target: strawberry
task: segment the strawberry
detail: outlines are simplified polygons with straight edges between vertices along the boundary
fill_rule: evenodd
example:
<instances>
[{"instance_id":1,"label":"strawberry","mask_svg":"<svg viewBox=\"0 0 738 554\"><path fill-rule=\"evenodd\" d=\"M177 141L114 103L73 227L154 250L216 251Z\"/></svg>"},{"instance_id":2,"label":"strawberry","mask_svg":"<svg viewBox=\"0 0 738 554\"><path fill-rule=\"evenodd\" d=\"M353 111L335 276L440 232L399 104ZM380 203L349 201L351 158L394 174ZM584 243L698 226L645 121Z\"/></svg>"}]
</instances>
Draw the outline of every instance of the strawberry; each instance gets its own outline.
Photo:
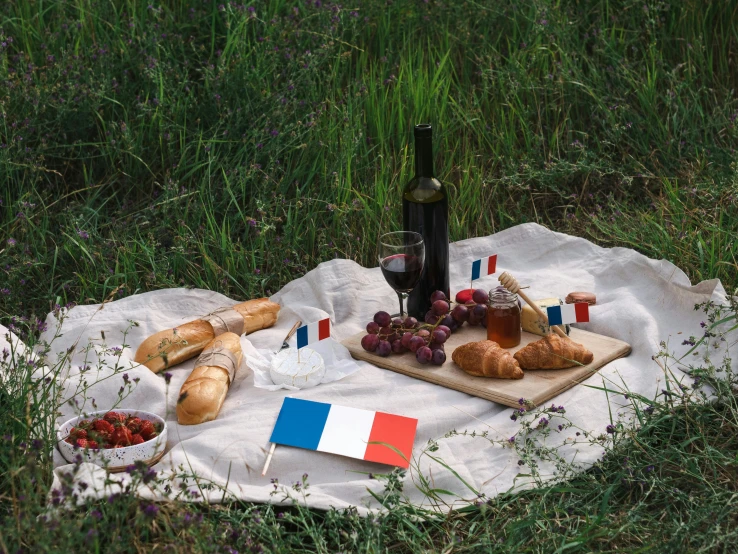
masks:
<instances>
[{"instance_id":1,"label":"strawberry","mask_svg":"<svg viewBox=\"0 0 738 554\"><path fill-rule=\"evenodd\" d=\"M97 442L93 440L88 440L87 443L88 448L93 449L98 449L99 447Z\"/></svg>"},{"instance_id":2,"label":"strawberry","mask_svg":"<svg viewBox=\"0 0 738 554\"><path fill-rule=\"evenodd\" d=\"M91 428L92 424L89 420L83 420L79 422L78 423L76 427L80 429L84 429L86 430Z\"/></svg>"},{"instance_id":3,"label":"strawberry","mask_svg":"<svg viewBox=\"0 0 738 554\"><path fill-rule=\"evenodd\" d=\"M156 430L152 422L148 420L143 420L141 425L140 432L141 436L146 440L149 440L153 438L157 435Z\"/></svg>"},{"instance_id":4,"label":"strawberry","mask_svg":"<svg viewBox=\"0 0 738 554\"><path fill-rule=\"evenodd\" d=\"M87 430L76 427L74 427L69 431L69 436L75 439L86 439L88 435Z\"/></svg>"},{"instance_id":5,"label":"strawberry","mask_svg":"<svg viewBox=\"0 0 738 554\"><path fill-rule=\"evenodd\" d=\"M126 422L126 427L134 434L139 433L140 431L142 420L137 417L130 417Z\"/></svg>"},{"instance_id":6,"label":"strawberry","mask_svg":"<svg viewBox=\"0 0 738 554\"><path fill-rule=\"evenodd\" d=\"M75 445L80 448L87 448L88 446L88 440L83 438L82 438L75 440Z\"/></svg>"},{"instance_id":7,"label":"strawberry","mask_svg":"<svg viewBox=\"0 0 738 554\"><path fill-rule=\"evenodd\" d=\"M127 428L122 426L115 429L111 435L110 441L117 446L129 446L132 442L132 432Z\"/></svg>"},{"instance_id":8,"label":"strawberry","mask_svg":"<svg viewBox=\"0 0 738 554\"><path fill-rule=\"evenodd\" d=\"M133 434L132 437L132 444L135 445L141 444L145 442L144 438L139 434Z\"/></svg>"},{"instance_id":9,"label":"strawberry","mask_svg":"<svg viewBox=\"0 0 738 554\"><path fill-rule=\"evenodd\" d=\"M102 419L98 419L93 422L92 426L94 430L106 434L110 434L114 431L114 427L111 423L107 421Z\"/></svg>"},{"instance_id":10,"label":"strawberry","mask_svg":"<svg viewBox=\"0 0 738 554\"><path fill-rule=\"evenodd\" d=\"M125 422L126 418L125 414L120 413L112 411L106 413L103 417L104 420L112 424L120 422L120 423Z\"/></svg>"}]
</instances>

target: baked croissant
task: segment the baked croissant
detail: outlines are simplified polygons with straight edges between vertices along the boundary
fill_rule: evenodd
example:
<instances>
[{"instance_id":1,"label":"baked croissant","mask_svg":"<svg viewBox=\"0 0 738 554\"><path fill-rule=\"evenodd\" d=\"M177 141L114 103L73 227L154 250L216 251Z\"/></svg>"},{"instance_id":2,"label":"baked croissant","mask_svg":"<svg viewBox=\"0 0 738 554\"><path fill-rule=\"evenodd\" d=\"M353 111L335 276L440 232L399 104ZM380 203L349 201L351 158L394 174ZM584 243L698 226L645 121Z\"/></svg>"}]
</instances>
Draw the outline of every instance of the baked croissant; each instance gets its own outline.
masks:
<instances>
[{"instance_id":1,"label":"baked croissant","mask_svg":"<svg viewBox=\"0 0 738 554\"><path fill-rule=\"evenodd\" d=\"M452 360L463 370L471 375L483 377L515 379L521 379L524 375L518 363L509 352L501 347L495 341L485 340L462 345L453 351Z\"/></svg>"},{"instance_id":2,"label":"baked croissant","mask_svg":"<svg viewBox=\"0 0 738 554\"><path fill-rule=\"evenodd\" d=\"M550 333L543 338L527 345L514 354L514 358L518 361L521 368L526 369L561 369L568 368L578 365L585 365L593 362L593 354L582 345L573 341L567 337L563 337Z\"/></svg>"}]
</instances>

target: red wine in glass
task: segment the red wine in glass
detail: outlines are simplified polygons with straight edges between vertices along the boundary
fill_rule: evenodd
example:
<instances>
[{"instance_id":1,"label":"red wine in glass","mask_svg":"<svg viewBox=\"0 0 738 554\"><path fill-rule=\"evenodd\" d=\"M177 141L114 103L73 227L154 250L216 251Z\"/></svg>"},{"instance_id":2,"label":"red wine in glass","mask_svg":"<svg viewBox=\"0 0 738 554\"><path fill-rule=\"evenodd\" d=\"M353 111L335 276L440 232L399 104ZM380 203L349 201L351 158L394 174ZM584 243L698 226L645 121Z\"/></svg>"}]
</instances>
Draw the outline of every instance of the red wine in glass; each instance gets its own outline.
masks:
<instances>
[{"instance_id":1,"label":"red wine in glass","mask_svg":"<svg viewBox=\"0 0 738 554\"><path fill-rule=\"evenodd\" d=\"M408 254L396 254L383 259L380 264L383 275L388 284L397 292L409 292L414 288L418 281L422 272L423 264L422 260L415 256Z\"/></svg>"},{"instance_id":2,"label":"red wine in glass","mask_svg":"<svg viewBox=\"0 0 738 554\"><path fill-rule=\"evenodd\" d=\"M402 231L383 234L379 239L378 249L380 266L386 282L397 292L400 305L400 316L404 317L405 313L403 305L404 300L419 282L424 265L425 253L423 238L419 233Z\"/></svg>"}]
</instances>

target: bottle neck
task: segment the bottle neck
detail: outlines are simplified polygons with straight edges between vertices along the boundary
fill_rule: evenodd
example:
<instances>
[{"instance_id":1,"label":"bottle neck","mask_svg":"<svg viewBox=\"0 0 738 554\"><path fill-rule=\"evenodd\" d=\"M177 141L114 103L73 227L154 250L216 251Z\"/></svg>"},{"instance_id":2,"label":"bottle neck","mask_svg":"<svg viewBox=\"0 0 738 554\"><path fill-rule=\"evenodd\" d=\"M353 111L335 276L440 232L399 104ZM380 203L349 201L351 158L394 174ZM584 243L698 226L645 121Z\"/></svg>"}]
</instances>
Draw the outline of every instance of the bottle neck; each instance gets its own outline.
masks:
<instances>
[{"instance_id":1,"label":"bottle neck","mask_svg":"<svg viewBox=\"0 0 738 554\"><path fill-rule=\"evenodd\" d=\"M429 135L426 137L415 137L415 175L418 177L434 177L433 166L432 139Z\"/></svg>"}]
</instances>

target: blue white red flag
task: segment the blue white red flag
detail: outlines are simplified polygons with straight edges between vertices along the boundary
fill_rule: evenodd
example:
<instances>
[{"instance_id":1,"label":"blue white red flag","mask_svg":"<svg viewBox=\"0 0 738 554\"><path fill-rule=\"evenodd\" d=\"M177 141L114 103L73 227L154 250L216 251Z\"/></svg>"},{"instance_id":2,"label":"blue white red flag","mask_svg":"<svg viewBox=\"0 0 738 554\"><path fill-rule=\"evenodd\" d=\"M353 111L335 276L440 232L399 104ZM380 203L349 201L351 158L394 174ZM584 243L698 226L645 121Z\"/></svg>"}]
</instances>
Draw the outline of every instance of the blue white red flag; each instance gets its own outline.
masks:
<instances>
[{"instance_id":1,"label":"blue white red flag","mask_svg":"<svg viewBox=\"0 0 738 554\"><path fill-rule=\"evenodd\" d=\"M285 397L270 439L272 443L285 445L346 456L384 464L407 468L412 454L412 450L418 419L385 413L293 398Z\"/></svg>"},{"instance_id":2,"label":"blue white red flag","mask_svg":"<svg viewBox=\"0 0 738 554\"><path fill-rule=\"evenodd\" d=\"M311 344L325 339L330 336L330 318L326 318L317 322L304 325L297 329L297 348L299 349Z\"/></svg>"},{"instance_id":3,"label":"blue white red flag","mask_svg":"<svg viewBox=\"0 0 738 554\"><path fill-rule=\"evenodd\" d=\"M475 260L472 264L472 272L471 281L475 280L481 277L494 274L496 271L496 267L497 255L493 255L479 260Z\"/></svg>"},{"instance_id":4,"label":"blue white red flag","mask_svg":"<svg viewBox=\"0 0 738 554\"><path fill-rule=\"evenodd\" d=\"M566 304L562 306L553 306L547 307L549 325L559 325L573 323L589 322L589 305L585 302L579 302L581 303Z\"/></svg>"}]
</instances>

